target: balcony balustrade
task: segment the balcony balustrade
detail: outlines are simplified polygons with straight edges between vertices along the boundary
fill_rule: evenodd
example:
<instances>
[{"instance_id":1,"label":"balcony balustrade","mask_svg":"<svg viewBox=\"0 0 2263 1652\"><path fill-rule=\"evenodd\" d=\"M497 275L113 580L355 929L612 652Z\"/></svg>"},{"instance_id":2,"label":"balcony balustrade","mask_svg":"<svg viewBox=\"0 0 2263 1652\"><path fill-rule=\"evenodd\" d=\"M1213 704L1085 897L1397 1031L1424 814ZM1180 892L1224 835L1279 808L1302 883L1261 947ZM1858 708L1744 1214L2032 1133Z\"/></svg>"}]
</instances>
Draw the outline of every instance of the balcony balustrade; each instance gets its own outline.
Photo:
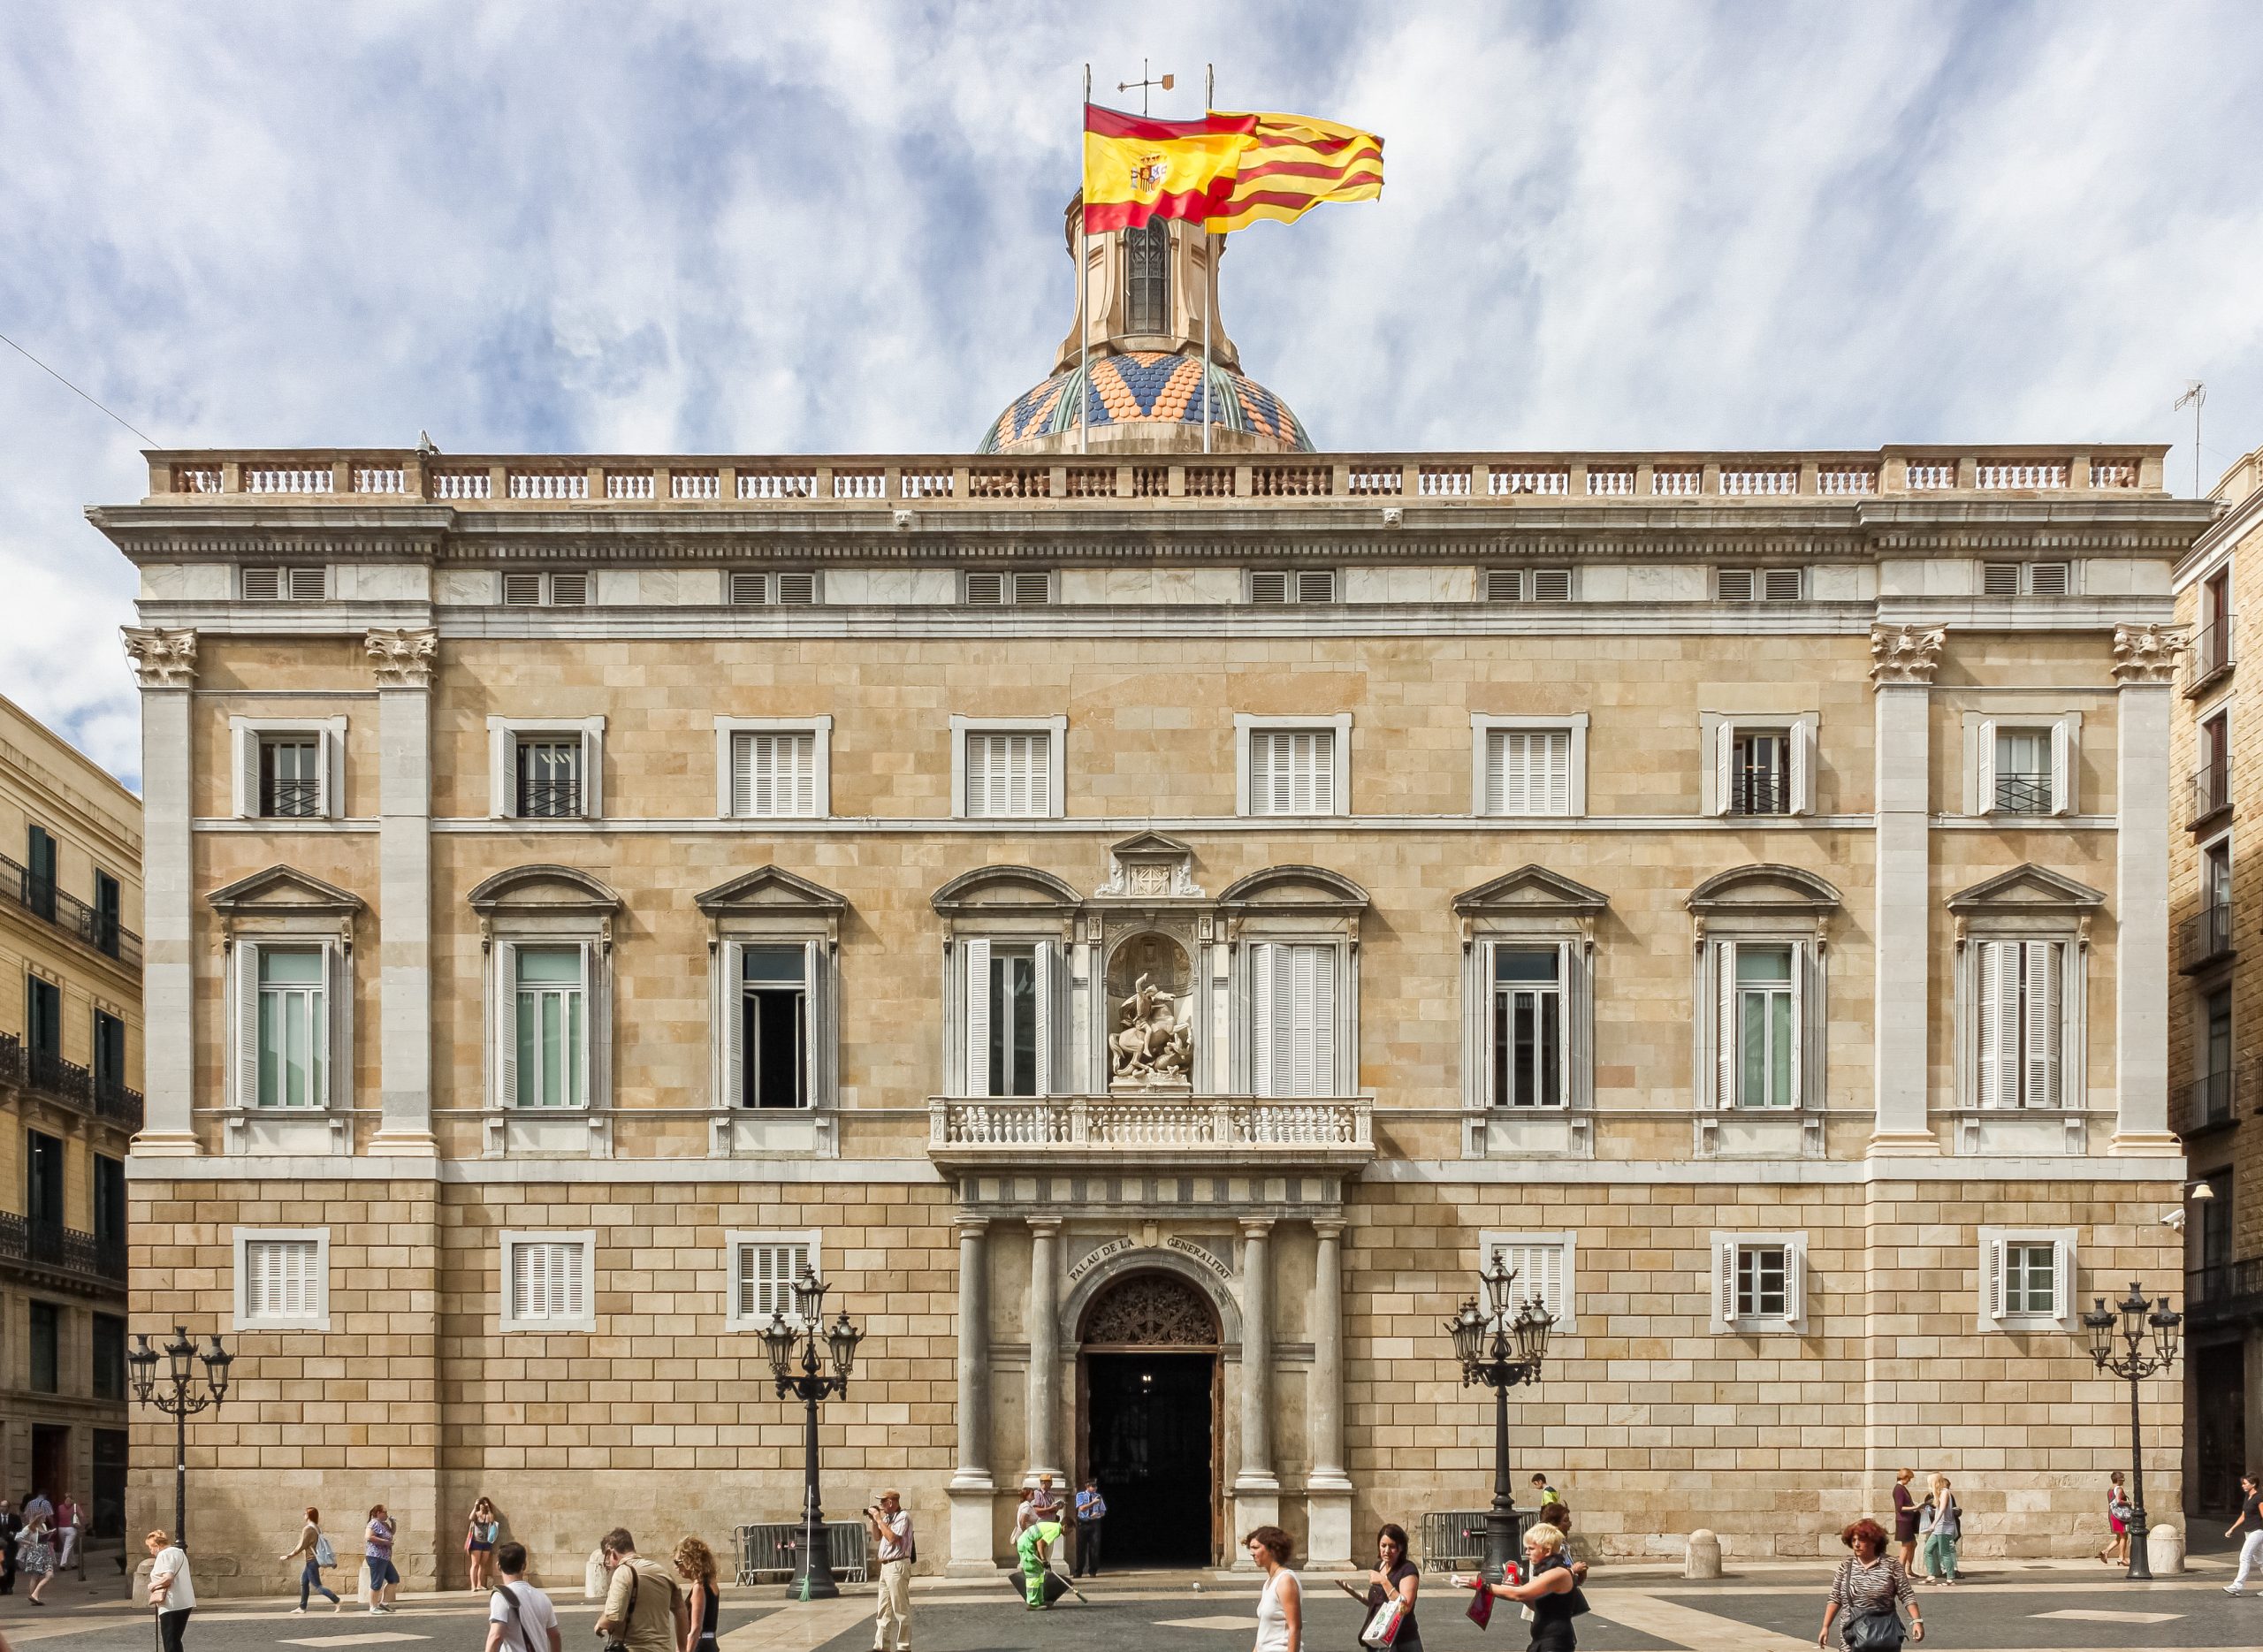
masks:
<instances>
[{"instance_id":1,"label":"balcony balustrade","mask_svg":"<svg viewBox=\"0 0 2263 1652\"><path fill-rule=\"evenodd\" d=\"M2187 1271L2185 1311L2188 1325L2218 1324L2263 1312L2263 1257L2240 1260L2210 1264Z\"/></svg>"},{"instance_id":2,"label":"balcony balustrade","mask_svg":"<svg viewBox=\"0 0 2263 1652\"><path fill-rule=\"evenodd\" d=\"M2232 624L2236 615L2225 614L2198 628L2192 635L2185 691L2195 694L2232 668L2236 654Z\"/></svg>"},{"instance_id":3,"label":"balcony balustrade","mask_svg":"<svg viewBox=\"0 0 2263 1652\"><path fill-rule=\"evenodd\" d=\"M2231 954L2233 926L2231 908L2229 902L2211 903L2183 922L2179 938L2179 970L2191 973Z\"/></svg>"},{"instance_id":4,"label":"balcony balustrade","mask_svg":"<svg viewBox=\"0 0 2263 1652\"><path fill-rule=\"evenodd\" d=\"M2192 772L2190 781L2191 790L2190 823L2196 826L2229 807L2231 803L2229 767L2228 764L2205 765Z\"/></svg>"},{"instance_id":5,"label":"balcony balustrade","mask_svg":"<svg viewBox=\"0 0 2263 1652\"><path fill-rule=\"evenodd\" d=\"M930 1100L930 1156L938 1162L968 1167L1015 1168L1071 1159L1089 1163L1168 1163L1184 1166L1357 1166L1373 1160L1372 1102L1365 1098L1295 1098L1208 1097L1183 1100L1115 1096L1039 1098L936 1098Z\"/></svg>"},{"instance_id":6,"label":"balcony balustrade","mask_svg":"<svg viewBox=\"0 0 2263 1652\"><path fill-rule=\"evenodd\" d=\"M137 971L142 963L141 938L97 909L60 889L51 879L38 876L13 860L0 856L0 899L5 899L75 940Z\"/></svg>"},{"instance_id":7,"label":"balcony balustrade","mask_svg":"<svg viewBox=\"0 0 2263 1652\"><path fill-rule=\"evenodd\" d=\"M2235 1115L2236 1089L2235 1075L2230 1070L2206 1073L2184 1086L2180 1128L2187 1133L2230 1123Z\"/></svg>"},{"instance_id":8,"label":"balcony balustrade","mask_svg":"<svg viewBox=\"0 0 2263 1652\"><path fill-rule=\"evenodd\" d=\"M0 1034L0 1085L13 1084L90 1117L135 1132L143 1126L144 1100L141 1092L96 1077L89 1070L44 1050L27 1050L16 1034Z\"/></svg>"},{"instance_id":9,"label":"balcony balustrade","mask_svg":"<svg viewBox=\"0 0 2263 1652\"><path fill-rule=\"evenodd\" d=\"M34 1221L12 1213L0 1212L0 1262L46 1269L87 1282L101 1282L122 1286L126 1277L126 1248L122 1237L103 1238L42 1221Z\"/></svg>"}]
</instances>

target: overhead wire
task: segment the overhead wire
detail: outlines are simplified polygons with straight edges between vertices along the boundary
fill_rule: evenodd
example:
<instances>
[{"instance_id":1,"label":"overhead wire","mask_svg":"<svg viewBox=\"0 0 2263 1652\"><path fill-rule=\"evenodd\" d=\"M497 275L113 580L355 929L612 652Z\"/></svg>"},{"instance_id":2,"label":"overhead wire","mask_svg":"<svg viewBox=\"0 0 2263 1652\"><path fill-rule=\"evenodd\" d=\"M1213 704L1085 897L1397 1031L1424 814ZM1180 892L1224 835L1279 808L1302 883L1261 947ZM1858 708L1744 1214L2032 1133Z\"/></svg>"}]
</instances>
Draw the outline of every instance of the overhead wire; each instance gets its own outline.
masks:
<instances>
[{"instance_id":1,"label":"overhead wire","mask_svg":"<svg viewBox=\"0 0 2263 1652\"><path fill-rule=\"evenodd\" d=\"M149 446L156 447L164 445L139 429L86 391L82 389L4 332L0 332L0 343L4 343L88 403L118 423Z\"/></svg>"}]
</instances>

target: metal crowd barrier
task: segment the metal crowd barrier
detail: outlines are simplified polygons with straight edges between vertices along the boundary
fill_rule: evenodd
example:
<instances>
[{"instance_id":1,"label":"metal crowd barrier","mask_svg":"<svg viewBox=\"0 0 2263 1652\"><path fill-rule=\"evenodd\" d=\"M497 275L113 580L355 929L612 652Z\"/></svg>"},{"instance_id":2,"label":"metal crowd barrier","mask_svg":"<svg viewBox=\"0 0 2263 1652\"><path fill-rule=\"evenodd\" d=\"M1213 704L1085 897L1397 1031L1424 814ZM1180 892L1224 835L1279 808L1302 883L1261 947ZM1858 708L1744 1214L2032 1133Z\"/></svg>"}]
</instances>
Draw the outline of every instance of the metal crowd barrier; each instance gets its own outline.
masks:
<instances>
[{"instance_id":1,"label":"metal crowd barrier","mask_svg":"<svg viewBox=\"0 0 2263 1652\"><path fill-rule=\"evenodd\" d=\"M1427 1512L1421 1517L1418 1564L1425 1571L1474 1572L1482 1567L1485 1557L1487 1511ZM1535 1511L1520 1510L1516 1512L1514 1535L1520 1565L1522 1534L1536 1518Z\"/></svg>"},{"instance_id":2,"label":"metal crowd barrier","mask_svg":"<svg viewBox=\"0 0 2263 1652\"><path fill-rule=\"evenodd\" d=\"M741 1525L734 1528L738 1557L735 1582L739 1586L789 1580L796 1568L804 1529L801 1521ZM830 1562L835 1577L842 1581L862 1582L868 1580L867 1531L861 1520L829 1520L826 1522Z\"/></svg>"}]
</instances>

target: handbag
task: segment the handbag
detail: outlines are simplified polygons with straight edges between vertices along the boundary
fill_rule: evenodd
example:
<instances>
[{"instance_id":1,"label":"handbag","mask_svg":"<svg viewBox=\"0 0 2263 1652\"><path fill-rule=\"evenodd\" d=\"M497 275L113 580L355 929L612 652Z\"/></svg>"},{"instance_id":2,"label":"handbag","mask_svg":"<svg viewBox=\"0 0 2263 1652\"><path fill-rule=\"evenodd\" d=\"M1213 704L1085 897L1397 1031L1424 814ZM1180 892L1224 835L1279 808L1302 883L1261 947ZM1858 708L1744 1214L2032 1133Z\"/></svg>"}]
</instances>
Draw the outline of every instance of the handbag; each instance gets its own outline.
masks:
<instances>
[{"instance_id":1,"label":"handbag","mask_svg":"<svg viewBox=\"0 0 2263 1652\"><path fill-rule=\"evenodd\" d=\"M1889 1609L1848 1617L1841 1621L1841 1636L1849 1652L1901 1652L1905 1644L1905 1628L1896 1609Z\"/></svg>"},{"instance_id":2,"label":"handbag","mask_svg":"<svg viewBox=\"0 0 2263 1652\"><path fill-rule=\"evenodd\" d=\"M1360 1635L1361 1644L1371 1647L1390 1647L1394 1643L1403 1622L1405 1614L1403 1600L1394 1596L1379 1606Z\"/></svg>"}]
</instances>

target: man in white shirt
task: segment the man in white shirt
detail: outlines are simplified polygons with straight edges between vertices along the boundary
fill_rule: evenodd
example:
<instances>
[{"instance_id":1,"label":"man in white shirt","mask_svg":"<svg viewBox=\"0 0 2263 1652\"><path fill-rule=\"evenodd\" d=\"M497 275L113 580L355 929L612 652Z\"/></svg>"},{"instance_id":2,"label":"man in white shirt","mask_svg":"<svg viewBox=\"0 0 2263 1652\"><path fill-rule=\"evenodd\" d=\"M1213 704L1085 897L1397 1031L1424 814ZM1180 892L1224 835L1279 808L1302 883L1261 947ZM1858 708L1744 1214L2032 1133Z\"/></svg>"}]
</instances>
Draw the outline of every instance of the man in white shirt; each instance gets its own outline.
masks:
<instances>
[{"instance_id":1,"label":"man in white shirt","mask_svg":"<svg viewBox=\"0 0 2263 1652\"><path fill-rule=\"evenodd\" d=\"M156 1612L163 1652L183 1652L182 1635L196 1602L186 1551L171 1542L166 1533L159 1529L148 1534L144 1545L153 1560L149 1588L149 1601Z\"/></svg>"},{"instance_id":2,"label":"man in white shirt","mask_svg":"<svg viewBox=\"0 0 2263 1652\"><path fill-rule=\"evenodd\" d=\"M494 1557L505 1581L491 1594L489 1629L484 1652L561 1652L560 1632L552 1603L543 1591L522 1580L528 1557L523 1543L509 1542L499 1545Z\"/></svg>"},{"instance_id":3,"label":"man in white shirt","mask_svg":"<svg viewBox=\"0 0 2263 1652\"><path fill-rule=\"evenodd\" d=\"M58 1502L53 1523L57 1541L57 1569L58 1572L72 1564L85 1516L82 1510L71 1495L65 1490Z\"/></svg>"},{"instance_id":4,"label":"man in white shirt","mask_svg":"<svg viewBox=\"0 0 2263 1652\"><path fill-rule=\"evenodd\" d=\"M911 1635L909 1618L909 1580L917 1553L911 1515L902 1509L900 1493L893 1488L880 1492L874 1507L864 1511L871 1540L875 1547L879 1581L874 1652L909 1652Z\"/></svg>"}]
</instances>

